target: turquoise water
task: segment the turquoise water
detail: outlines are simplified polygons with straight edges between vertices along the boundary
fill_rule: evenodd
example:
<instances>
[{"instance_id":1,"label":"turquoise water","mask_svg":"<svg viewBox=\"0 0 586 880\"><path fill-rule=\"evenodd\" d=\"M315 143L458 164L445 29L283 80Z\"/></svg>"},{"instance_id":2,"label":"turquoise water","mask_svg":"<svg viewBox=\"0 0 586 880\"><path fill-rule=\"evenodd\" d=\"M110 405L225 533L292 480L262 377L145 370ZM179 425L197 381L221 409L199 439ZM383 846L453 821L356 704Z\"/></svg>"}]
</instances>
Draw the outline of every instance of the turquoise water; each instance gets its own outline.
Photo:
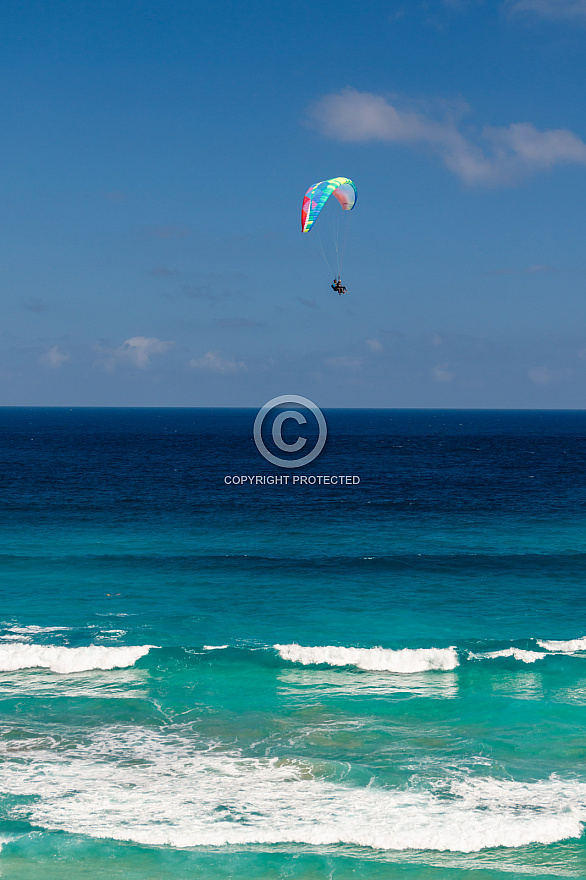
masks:
<instances>
[{"instance_id":1,"label":"turquoise water","mask_svg":"<svg viewBox=\"0 0 586 880\"><path fill-rule=\"evenodd\" d=\"M327 449L304 473L360 475L356 486L232 486L225 475L278 473L260 457L251 441L253 411L0 409L0 570L2 598L0 634L0 878L115 878L404 878L410 880L578 877L586 875L583 824L586 818L586 483L586 413L331 411Z\"/></svg>"}]
</instances>

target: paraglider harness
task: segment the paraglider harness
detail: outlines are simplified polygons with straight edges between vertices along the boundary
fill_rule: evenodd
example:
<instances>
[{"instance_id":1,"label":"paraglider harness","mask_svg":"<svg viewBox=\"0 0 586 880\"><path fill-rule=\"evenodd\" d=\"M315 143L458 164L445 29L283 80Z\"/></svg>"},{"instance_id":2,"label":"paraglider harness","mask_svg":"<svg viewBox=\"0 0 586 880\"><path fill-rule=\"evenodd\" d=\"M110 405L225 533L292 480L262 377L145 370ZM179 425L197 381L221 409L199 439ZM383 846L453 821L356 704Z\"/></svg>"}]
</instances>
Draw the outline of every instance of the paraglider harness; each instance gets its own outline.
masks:
<instances>
[{"instance_id":1,"label":"paraglider harness","mask_svg":"<svg viewBox=\"0 0 586 880\"><path fill-rule=\"evenodd\" d=\"M346 287L341 284L341 278L339 277L336 279L334 279L334 283L331 286L331 288L339 293L339 295L345 294L347 291Z\"/></svg>"}]
</instances>

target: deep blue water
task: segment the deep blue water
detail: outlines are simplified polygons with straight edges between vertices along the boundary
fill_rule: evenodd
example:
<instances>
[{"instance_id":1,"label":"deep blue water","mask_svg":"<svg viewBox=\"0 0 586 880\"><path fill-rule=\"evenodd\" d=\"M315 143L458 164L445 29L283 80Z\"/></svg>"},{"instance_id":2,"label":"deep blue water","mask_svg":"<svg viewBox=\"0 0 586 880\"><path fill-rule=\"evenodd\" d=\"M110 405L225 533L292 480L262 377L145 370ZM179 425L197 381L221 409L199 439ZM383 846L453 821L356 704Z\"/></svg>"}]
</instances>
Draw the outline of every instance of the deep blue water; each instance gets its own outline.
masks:
<instances>
[{"instance_id":1,"label":"deep blue water","mask_svg":"<svg viewBox=\"0 0 586 880\"><path fill-rule=\"evenodd\" d=\"M0 871L13 878L40 877L200 878L448 878L580 877L586 873L583 825L586 817L586 412L325 410L329 436L323 454L304 468L286 470L265 462L251 439L255 410L0 408L0 842ZM293 476L358 476L352 485L298 485ZM225 478L287 475L289 485L232 485Z\"/></svg>"}]
</instances>

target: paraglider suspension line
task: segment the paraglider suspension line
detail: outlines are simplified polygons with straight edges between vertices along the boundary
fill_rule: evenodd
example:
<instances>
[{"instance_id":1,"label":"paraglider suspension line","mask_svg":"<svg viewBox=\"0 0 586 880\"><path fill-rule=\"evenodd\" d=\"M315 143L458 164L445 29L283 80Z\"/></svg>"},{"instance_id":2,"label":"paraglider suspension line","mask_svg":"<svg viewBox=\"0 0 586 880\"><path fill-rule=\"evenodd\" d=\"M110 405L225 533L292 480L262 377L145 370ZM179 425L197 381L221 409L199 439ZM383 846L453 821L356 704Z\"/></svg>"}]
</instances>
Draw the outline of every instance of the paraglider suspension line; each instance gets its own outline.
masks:
<instances>
[{"instance_id":1,"label":"paraglider suspension line","mask_svg":"<svg viewBox=\"0 0 586 880\"><path fill-rule=\"evenodd\" d=\"M334 243L336 264L336 276L339 277L340 273L339 235L340 219L337 211L334 219L334 215L330 215L330 224L332 239Z\"/></svg>"},{"instance_id":2,"label":"paraglider suspension line","mask_svg":"<svg viewBox=\"0 0 586 880\"><path fill-rule=\"evenodd\" d=\"M341 251L340 257L338 263L338 274L341 275L342 266L344 258L348 237L349 228L352 216L352 213L348 211L348 215L345 219L345 226L343 236Z\"/></svg>"},{"instance_id":3,"label":"paraglider suspension line","mask_svg":"<svg viewBox=\"0 0 586 880\"><path fill-rule=\"evenodd\" d=\"M319 230L314 227L312 231L315 235L314 239L330 273L333 274L333 269L327 257L325 249L320 235Z\"/></svg>"}]
</instances>

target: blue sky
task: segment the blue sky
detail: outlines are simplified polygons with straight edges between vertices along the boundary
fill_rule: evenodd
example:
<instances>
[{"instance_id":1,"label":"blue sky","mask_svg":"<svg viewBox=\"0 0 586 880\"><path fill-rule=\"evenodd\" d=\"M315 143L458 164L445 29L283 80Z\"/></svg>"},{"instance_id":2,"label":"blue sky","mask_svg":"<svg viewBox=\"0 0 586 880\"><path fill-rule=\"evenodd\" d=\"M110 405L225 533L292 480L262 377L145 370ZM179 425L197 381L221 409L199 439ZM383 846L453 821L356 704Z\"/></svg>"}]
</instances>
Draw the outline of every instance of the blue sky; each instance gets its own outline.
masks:
<instances>
[{"instance_id":1,"label":"blue sky","mask_svg":"<svg viewBox=\"0 0 586 880\"><path fill-rule=\"evenodd\" d=\"M285 392L308 396L321 406L580 407L586 406L586 304L585 287L586 123L584 115L586 0L474 0L291 2L160 0L4 1L0 15L1 208L0 263L0 405L255 406ZM309 235L300 235L302 195L311 183L338 174L354 178L359 192L344 264L345 298L330 291L331 276Z\"/></svg>"}]
</instances>

